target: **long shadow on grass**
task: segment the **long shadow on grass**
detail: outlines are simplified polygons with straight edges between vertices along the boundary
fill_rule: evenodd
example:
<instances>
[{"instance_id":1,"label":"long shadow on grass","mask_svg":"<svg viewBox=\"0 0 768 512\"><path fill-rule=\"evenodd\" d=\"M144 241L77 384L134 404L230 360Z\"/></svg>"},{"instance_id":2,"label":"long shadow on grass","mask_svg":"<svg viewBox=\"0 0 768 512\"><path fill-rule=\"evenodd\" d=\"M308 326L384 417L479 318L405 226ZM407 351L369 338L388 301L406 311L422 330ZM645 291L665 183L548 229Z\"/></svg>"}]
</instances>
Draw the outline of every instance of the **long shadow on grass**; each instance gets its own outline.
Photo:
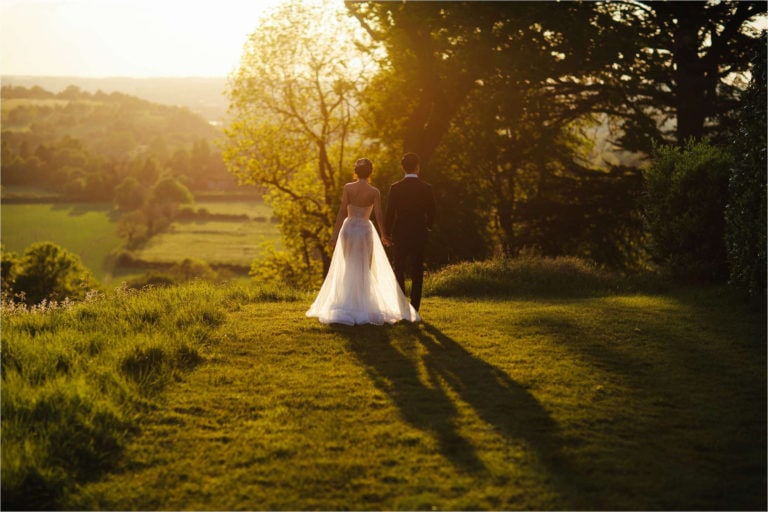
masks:
<instances>
[{"instance_id":1,"label":"long shadow on grass","mask_svg":"<svg viewBox=\"0 0 768 512\"><path fill-rule=\"evenodd\" d=\"M568 463L560 453L561 440L558 434L558 426L534 396L504 372L467 351L462 345L429 323L425 323L418 333L418 340L426 350L423 360L431 381L436 384L442 380L450 386L456 394L473 408L480 418L497 432L514 442L522 442L537 455L539 461L555 478L567 472Z\"/></svg>"},{"instance_id":2,"label":"long shadow on grass","mask_svg":"<svg viewBox=\"0 0 768 512\"><path fill-rule=\"evenodd\" d=\"M446 384L464 401L470 405L490 429L513 442L527 446L556 479L567 472L567 464L560 454L560 444L556 424L535 398L523 387L497 368L470 353L460 344L430 324L417 325L402 324L389 328L379 328L368 326L349 328L338 327L338 332L348 338L350 348L368 371L376 386L388 395L398 408L403 418L411 425L432 435L438 443L441 453L460 469L473 473L481 472L487 469L472 443L459 433L460 414L452 398L447 393Z\"/></svg>"},{"instance_id":3,"label":"long shadow on grass","mask_svg":"<svg viewBox=\"0 0 768 512\"><path fill-rule=\"evenodd\" d=\"M389 396L399 409L404 420L413 426L434 436L442 453L458 467L466 471L475 472L484 470L485 466L478 456L473 445L457 432L456 420L459 414L454 403L440 388L428 387L421 379L417 360L403 352L410 352L409 348L415 348L417 341L414 335L419 330L401 325L394 328L386 327L360 326L353 328L338 327L338 332L348 338L350 348L367 370L375 385ZM402 347L403 342L412 347ZM393 341L402 346L400 350Z\"/></svg>"},{"instance_id":4,"label":"long shadow on grass","mask_svg":"<svg viewBox=\"0 0 768 512\"><path fill-rule=\"evenodd\" d=\"M596 482L621 472L621 467L643 467L647 471L642 481L624 484L632 491L638 509L766 510L765 364L766 358L764 326L765 316L753 318L724 301L719 303L722 294L711 293L701 298L675 295L678 307L647 314L648 307L598 302L579 303L579 320L556 311L540 311L516 316L509 329L534 329L552 340L553 346L566 347L606 377L607 384L595 398L587 399L583 406L589 407L603 399L623 400L610 419L590 441L604 453L580 462ZM609 508L623 507L615 502L602 502ZM624 437L624 442L611 444L607 442Z\"/></svg>"}]
</instances>

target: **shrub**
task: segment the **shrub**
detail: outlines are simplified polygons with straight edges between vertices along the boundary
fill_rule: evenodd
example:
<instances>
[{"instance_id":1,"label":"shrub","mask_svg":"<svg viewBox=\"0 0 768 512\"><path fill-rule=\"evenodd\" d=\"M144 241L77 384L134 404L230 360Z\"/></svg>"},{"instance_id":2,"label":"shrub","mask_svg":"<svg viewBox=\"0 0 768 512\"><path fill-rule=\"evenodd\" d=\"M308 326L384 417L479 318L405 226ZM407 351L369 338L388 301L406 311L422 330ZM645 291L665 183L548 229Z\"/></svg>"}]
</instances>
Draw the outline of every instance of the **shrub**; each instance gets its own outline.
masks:
<instances>
[{"instance_id":1,"label":"shrub","mask_svg":"<svg viewBox=\"0 0 768 512\"><path fill-rule=\"evenodd\" d=\"M728 153L705 142L691 142L684 148L666 146L657 148L652 166L644 172L646 192L643 203L646 224L649 235L649 251L654 261L667 269L673 277L688 280L723 281L727 278L727 267L724 237L725 229L725 219L724 212L727 199L728 178L732 162Z\"/></svg>"},{"instance_id":2,"label":"shrub","mask_svg":"<svg viewBox=\"0 0 768 512\"><path fill-rule=\"evenodd\" d=\"M50 242L41 242L30 245L26 250L18 264L18 268L12 290L16 293L24 292L24 299L27 304L37 304L46 299L60 301L66 298L79 299L84 297L93 278L89 270L83 266L78 256L71 253L59 246Z\"/></svg>"},{"instance_id":3,"label":"shrub","mask_svg":"<svg viewBox=\"0 0 768 512\"><path fill-rule=\"evenodd\" d=\"M579 258L571 257L546 258L540 257L521 257L513 259L497 259L479 262L466 262L448 266L427 278L425 284L425 292L432 295L445 296L533 296L540 295L581 296L634 290L638 288L657 288L661 285L654 276L639 276L627 277L605 270Z\"/></svg>"},{"instance_id":4,"label":"shrub","mask_svg":"<svg viewBox=\"0 0 768 512\"><path fill-rule=\"evenodd\" d=\"M311 273L310 267L301 260L294 257L288 252L276 250L273 245L264 244L262 257L253 261L248 274L257 284L271 286L275 285L306 290L312 289L316 284Z\"/></svg>"},{"instance_id":5,"label":"shrub","mask_svg":"<svg viewBox=\"0 0 768 512\"><path fill-rule=\"evenodd\" d=\"M0 248L0 279L1 283L0 288L3 294L9 295L13 295L13 284L18 270L19 256L14 252L6 251L3 244Z\"/></svg>"}]
</instances>

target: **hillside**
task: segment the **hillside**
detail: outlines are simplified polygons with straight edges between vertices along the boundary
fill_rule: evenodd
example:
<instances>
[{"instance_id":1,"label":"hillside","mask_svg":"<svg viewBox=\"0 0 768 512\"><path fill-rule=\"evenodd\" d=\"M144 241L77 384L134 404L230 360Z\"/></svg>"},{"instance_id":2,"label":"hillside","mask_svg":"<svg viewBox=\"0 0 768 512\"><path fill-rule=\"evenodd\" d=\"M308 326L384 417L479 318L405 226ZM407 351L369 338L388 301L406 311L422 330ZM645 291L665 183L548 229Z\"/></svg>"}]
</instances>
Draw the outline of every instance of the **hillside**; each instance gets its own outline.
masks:
<instances>
[{"instance_id":1,"label":"hillside","mask_svg":"<svg viewBox=\"0 0 768 512\"><path fill-rule=\"evenodd\" d=\"M161 173L167 171L179 178L193 191L230 190L235 187L235 181L225 168L220 152L212 147L222 135L220 130L186 107L163 105L118 92L87 92L72 84L56 93L37 86L29 87L2 85L2 144L3 186L30 186L63 195L74 200L112 201L115 188L127 175L137 175L149 160L154 160Z\"/></svg>"},{"instance_id":2,"label":"hillside","mask_svg":"<svg viewBox=\"0 0 768 512\"><path fill-rule=\"evenodd\" d=\"M38 86L28 88L2 85L2 128L5 135L20 137L22 133L35 142L60 138L67 135L84 140L88 146L108 155L122 156L121 149L134 149L127 147L129 143L148 146L160 137L168 138L168 144L189 143L200 138L212 140L221 134L203 118L184 107L158 104L121 92L110 92L98 91L90 93L72 84L55 93Z\"/></svg>"},{"instance_id":3,"label":"hillside","mask_svg":"<svg viewBox=\"0 0 768 512\"><path fill-rule=\"evenodd\" d=\"M103 92L107 94L117 92L137 97L154 103L187 108L209 122L215 123L220 122L225 118L227 107L227 100L225 96L226 77L181 77L151 78L110 77L99 78L87 77L31 76L4 75L1 80L3 85L31 88L37 86L57 94L72 85L90 93Z\"/></svg>"}]
</instances>

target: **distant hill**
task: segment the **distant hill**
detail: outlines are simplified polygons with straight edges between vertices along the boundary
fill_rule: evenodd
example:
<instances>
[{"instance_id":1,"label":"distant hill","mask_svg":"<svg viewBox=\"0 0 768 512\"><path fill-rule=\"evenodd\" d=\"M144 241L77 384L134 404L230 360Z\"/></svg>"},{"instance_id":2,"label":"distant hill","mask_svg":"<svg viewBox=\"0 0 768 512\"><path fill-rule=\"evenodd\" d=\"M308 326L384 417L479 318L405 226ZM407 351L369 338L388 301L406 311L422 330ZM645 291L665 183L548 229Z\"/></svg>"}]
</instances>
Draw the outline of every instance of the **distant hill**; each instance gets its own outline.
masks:
<instances>
[{"instance_id":1,"label":"distant hill","mask_svg":"<svg viewBox=\"0 0 768 512\"><path fill-rule=\"evenodd\" d=\"M193 194L230 191L236 187L236 181L226 170L221 152L214 146L223 133L202 116L178 102L174 105L162 104L117 91L107 92L100 88L91 93L72 83L55 93L36 84L29 87L4 83L0 92L2 163L2 183L5 192L8 186L35 187L73 200L96 201L113 201L117 186L130 176L145 187L152 187L164 173L180 180Z\"/></svg>"},{"instance_id":2,"label":"distant hill","mask_svg":"<svg viewBox=\"0 0 768 512\"><path fill-rule=\"evenodd\" d=\"M228 103L224 93L227 81L226 77L175 77L145 78L111 77L100 78L84 77L3 75L0 79L3 85L28 87L38 86L54 93L61 92L71 84L87 92L94 93L100 90L105 93L118 92L138 97L159 104L187 107L191 111L198 114L213 124L219 124L225 117Z\"/></svg>"}]
</instances>

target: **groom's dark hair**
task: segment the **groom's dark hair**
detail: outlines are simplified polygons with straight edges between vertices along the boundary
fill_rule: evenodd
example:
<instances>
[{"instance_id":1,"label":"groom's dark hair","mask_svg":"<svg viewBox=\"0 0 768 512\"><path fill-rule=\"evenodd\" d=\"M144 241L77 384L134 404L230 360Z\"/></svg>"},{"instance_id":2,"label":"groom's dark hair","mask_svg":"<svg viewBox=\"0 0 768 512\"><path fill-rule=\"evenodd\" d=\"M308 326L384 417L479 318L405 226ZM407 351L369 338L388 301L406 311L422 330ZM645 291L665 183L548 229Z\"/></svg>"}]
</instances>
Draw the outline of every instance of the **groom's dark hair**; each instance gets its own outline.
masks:
<instances>
[{"instance_id":1,"label":"groom's dark hair","mask_svg":"<svg viewBox=\"0 0 768 512\"><path fill-rule=\"evenodd\" d=\"M416 170L420 163L420 159L418 155L409 151L408 153L404 154L401 160L401 164L404 170L408 173L412 172Z\"/></svg>"}]
</instances>

